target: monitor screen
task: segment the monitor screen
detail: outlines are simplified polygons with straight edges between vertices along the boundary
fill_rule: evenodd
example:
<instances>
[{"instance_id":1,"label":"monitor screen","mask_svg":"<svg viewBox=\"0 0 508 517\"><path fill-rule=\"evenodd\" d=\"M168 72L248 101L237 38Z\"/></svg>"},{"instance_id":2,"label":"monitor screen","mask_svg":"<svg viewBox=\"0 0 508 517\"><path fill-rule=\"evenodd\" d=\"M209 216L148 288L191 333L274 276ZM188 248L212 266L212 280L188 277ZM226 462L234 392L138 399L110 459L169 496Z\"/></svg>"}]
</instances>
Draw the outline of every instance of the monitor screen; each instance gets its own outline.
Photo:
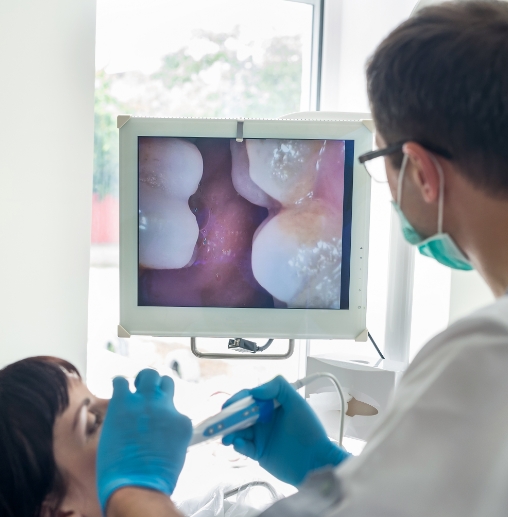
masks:
<instances>
[{"instance_id":1,"label":"monitor screen","mask_svg":"<svg viewBox=\"0 0 508 517\"><path fill-rule=\"evenodd\" d=\"M249 138L239 142L231 138L138 136L138 306L312 309L349 309L354 140Z\"/></svg>"}]
</instances>

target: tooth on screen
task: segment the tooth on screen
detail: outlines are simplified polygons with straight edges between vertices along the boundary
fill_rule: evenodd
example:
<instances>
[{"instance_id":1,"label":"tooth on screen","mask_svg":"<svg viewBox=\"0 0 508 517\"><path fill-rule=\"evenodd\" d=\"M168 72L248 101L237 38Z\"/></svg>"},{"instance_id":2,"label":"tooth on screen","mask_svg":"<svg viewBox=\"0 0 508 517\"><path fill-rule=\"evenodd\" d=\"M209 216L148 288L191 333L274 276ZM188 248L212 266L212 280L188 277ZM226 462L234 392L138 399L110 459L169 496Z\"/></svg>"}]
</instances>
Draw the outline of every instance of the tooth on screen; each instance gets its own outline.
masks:
<instances>
[{"instance_id":1,"label":"tooth on screen","mask_svg":"<svg viewBox=\"0 0 508 517\"><path fill-rule=\"evenodd\" d=\"M293 210L283 210L266 224L256 236L253 242L252 255L252 267L255 278L265 289L278 299L286 303L291 308L340 308L340 293L342 242L342 214L326 203L317 199Z\"/></svg>"},{"instance_id":2,"label":"tooth on screen","mask_svg":"<svg viewBox=\"0 0 508 517\"><path fill-rule=\"evenodd\" d=\"M249 170L250 176L254 183L270 196L285 205L301 202L305 198L312 198L313 190L319 170L320 156L324 150L325 140L289 140L267 139L246 139L246 145L249 162Z\"/></svg>"},{"instance_id":3,"label":"tooth on screen","mask_svg":"<svg viewBox=\"0 0 508 517\"><path fill-rule=\"evenodd\" d=\"M249 174L249 159L246 144L246 140L239 142L235 140L231 140L230 146L232 158L232 180L235 190L243 197L255 205L267 207L267 208L280 205L276 200L272 198L255 183L254 183Z\"/></svg>"},{"instance_id":4,"label":"tooth on screen","mask_svg":"<svg viewBox=\"0 0 508 517\"><path fill-rule=\"evenodd\" d=\"M175 138L141 137L139 145L139 262L141 266L154 269L173 269L185 267L192 258L199 233L198 225L195 217L190 210L188 202L189 198L197 189L203 173L203 160L198 148L190 142Z\"/></svg>"}]
</instances>

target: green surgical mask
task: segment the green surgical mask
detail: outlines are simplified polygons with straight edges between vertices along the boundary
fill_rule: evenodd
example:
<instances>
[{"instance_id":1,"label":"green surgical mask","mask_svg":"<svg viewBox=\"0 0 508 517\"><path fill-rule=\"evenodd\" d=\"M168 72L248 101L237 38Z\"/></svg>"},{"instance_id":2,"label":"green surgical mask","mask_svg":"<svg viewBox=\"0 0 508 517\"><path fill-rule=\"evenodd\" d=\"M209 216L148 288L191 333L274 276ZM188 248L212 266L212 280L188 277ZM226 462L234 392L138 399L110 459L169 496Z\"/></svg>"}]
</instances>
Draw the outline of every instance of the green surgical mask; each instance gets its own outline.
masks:
<instances>
[{"instance_id":1,"label":"green surgical mask","mask_svg":"<svg viewBox=\"0 0 508 517\"><path fill-rule=\"evenodd\" d=\"M438 215L438 230L436 234L426 239L419 234L407 219L401 209L402 185L408 159L408 155L404 155L398 182L397 195L397 201L391 201L400 219L402 231L405 239L408 243L417 246L421 254L435 259L440 263L453 269L464 270L472 270L473 266L457 245L450 235L442 232L443 218L444 190L444 174L441 165L431 154L431 158L438 171L440 179Z\"/></svg>"}]
</instances>

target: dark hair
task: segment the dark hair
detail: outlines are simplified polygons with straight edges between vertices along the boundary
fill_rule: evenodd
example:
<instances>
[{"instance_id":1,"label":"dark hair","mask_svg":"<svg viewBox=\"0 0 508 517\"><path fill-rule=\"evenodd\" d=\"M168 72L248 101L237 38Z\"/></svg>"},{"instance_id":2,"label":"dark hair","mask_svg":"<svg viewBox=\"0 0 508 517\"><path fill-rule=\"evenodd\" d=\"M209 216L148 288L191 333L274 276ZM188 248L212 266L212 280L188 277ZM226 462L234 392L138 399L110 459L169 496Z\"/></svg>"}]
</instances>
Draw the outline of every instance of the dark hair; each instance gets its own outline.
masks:
<instances>
[{"instance_id":1,"label":"dark hair","mask_svg":"<svg viewBox=\"0 0 508 517\"><path fill-rule=\"evenodd\" d=\"M68 379L65 372L79 374L76 368L66 361L57 358L41 356L20 360L0 370L0 516L5 517L37 517L41 514L43 502L49 494L54 495L54 512L65 494L65 485L55 463L53 451L53 428L56 417L68 407Z\"/></svg>"},{"instance_id":2,"label":"dark hair","mask_svg":"<svg viewBox=\"0 0 508 517\"><path fill-rule=\"evenodd\" d=\"M508 196L508 2L486 1L450 2L425 8L394 30L379 46L367 64L368 93L376 126L388 145L408 139L446 149L462 173L475 185L492 195ZM396 166L400 168L401 154L393 159Z\"/></svg>"}]
</instances>

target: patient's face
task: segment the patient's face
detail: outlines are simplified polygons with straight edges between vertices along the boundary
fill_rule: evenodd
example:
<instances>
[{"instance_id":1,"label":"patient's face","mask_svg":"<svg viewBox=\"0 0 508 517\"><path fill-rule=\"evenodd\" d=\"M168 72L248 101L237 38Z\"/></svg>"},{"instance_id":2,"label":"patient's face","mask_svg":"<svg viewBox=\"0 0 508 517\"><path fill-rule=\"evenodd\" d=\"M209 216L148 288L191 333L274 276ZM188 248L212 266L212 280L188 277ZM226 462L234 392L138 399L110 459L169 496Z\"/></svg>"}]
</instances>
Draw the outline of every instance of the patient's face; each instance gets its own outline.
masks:
<instances>
[{"instance_id":1,"label":"patient's face","mask_svg":"<svg viewBox=\"0 0 508 517\"><path fill-rule=\"evenodd\" d=\"M92 395L84 383L76 377L70 376L69 381L69 407L55 420L54 431L54 455L57 466L65 481L67 491L64 499L60 507L61 516L86 517L102 517L96 489L96 457L97 447L103 420L109 400L100 399Z\"/></svg>"}]
</instances>

